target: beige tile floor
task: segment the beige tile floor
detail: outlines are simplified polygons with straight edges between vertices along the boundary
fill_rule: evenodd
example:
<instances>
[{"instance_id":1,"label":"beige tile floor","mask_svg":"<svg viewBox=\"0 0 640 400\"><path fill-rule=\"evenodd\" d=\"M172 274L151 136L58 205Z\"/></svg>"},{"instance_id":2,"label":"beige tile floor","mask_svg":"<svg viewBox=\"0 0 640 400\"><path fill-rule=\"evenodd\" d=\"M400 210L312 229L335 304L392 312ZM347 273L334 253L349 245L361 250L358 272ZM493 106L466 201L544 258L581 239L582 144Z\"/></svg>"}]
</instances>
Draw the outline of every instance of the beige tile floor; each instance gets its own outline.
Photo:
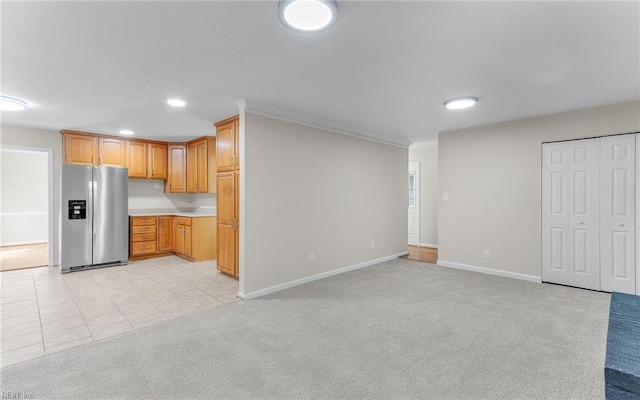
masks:
<instances>
[{"instance_id":1,"label":"beige tile floor","mask_svg":"<svg viewBox=\"0 0 640 400\"><path fill-rule=\"evenodd\" d=\"M238 281L218 272L214 261L193 263L174 256L132 262L126 266L97 269L61 274L56 266L1 272L0 311L0 366L5 366L155 324L174 318L237 301Z\"/></svg>"}]
</instances>

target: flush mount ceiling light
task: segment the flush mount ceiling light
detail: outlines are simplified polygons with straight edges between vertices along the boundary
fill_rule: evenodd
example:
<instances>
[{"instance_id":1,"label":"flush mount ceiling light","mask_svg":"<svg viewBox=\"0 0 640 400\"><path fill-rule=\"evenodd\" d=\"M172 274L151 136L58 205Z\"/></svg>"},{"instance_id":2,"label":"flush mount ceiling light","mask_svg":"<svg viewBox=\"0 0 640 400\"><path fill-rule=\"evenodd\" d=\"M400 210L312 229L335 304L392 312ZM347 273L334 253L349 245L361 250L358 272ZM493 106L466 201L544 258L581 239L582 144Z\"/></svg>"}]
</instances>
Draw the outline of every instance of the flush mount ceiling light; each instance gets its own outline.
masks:
<instances>
[{"instance_id":1,"label":"flush mount ceiling light","mask_svg":"<svg viewBox=\"0 0 640 400\"><path fill-rule=\"evenodd\" d=\"M479 98L473 97L459 97L461 98L456 98L448 100L443 104L446 109L454 110L463 109L471 107L477 104Z\"/></svg>"},{"instance_id":2,"label":"flush mount ceiling light","mask_svg":"<svg viewBox=\"0 0 640 400\"><path fill-rule=\"evenodd\" d=\"M336 22L338 9L336 0L280 0L278 7L278 12L281 22L287 27L295 31L302 32L317 32L328 28Z\"/></svg>"},{"instance_id":3,"label":"flush mount ceiling light","mask_svg":"<svg viewBox=\"0 0 640 400\"><path fill-rule=\"evenodd\" d=\"M17 111L26 109L28 105L25 101L15 98L8 96L0 95L0 110L5 111Z\"/></svg>"},{"instance_id":4,"label":"flush mount ceiling light","mask_svg":"<svg viewBox=\"0 0 640 400\"><path fill-rule=\"evenodd\" d=\"M120 134L127 135L133 135L134 132L130 130L122 129L124 130L119 130Z\"/></svg>"},{"instance_id":5,"label":"flush mount ceiling light","mask_svg":"<svg viewBox=\"0 0 640 400\"><path fill-rule=\"evenodd\" d=\"M186 104L186 102L180 99L169 99L168 101L167 99L167 104L168 104L175 107L184 107Z\"/></svg>"}]
</instances>

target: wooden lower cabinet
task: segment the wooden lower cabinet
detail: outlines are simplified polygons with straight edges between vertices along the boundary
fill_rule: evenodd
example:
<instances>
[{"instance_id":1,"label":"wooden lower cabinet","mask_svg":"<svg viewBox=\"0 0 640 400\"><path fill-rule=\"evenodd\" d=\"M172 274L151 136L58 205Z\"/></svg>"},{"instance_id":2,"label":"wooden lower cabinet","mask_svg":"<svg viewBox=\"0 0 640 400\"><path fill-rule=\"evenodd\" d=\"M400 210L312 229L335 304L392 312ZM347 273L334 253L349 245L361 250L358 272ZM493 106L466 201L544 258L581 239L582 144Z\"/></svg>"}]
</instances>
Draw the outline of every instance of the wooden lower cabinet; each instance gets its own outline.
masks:
<instances>
[{"instance_id":1,"label":"wooden lower cabinet","mask_svg":"<svg viewBox=\"0 0 640 400\"><path fill-rule=\"evenodd\" d=\"M191 228L191 218L181 217L174 217L173 224L173 251L178 255L190 257L192 255L186 251L186 245L185 228Z\"/></svg>"},{"instance_id":2,"label":"wooden lower cabinet","mask_svg":"<svg viewBox=\"0 0 640 400\"><path fill-rule=\"evenodd\" d=\"M216 225L216 217L196 217L192 218L186 217L174 217L173 225L174 243L173 247L175 254L192 261L201 261L217 258Z\"/></svg>"},{"instance_id":3,"label":"wooden lower cabinet","mask_svg":"<svg viewBox=\"0 0 640 400\"><path fill-rule=\"evenodd\" d=\"M147 216L141 217L131 216L130 221L130 259L133 260L174 254L192 261L202 261L217 258L216 216L199 217L165 216Z\"/></svg>"},{"instance_id":4,"label":"wooden lower cabinet","mask_svg":"<svg viewBox=\"0 0 640 400\"><path fill-rule=\"evenodd\" d=\"M143 217L130 217L130 259L136 259L147 258L156 254L157 252L157 217L153 216L147 216Z\"/></svg>"},{"instance_id":5,"label":"wooden lower cabinet","mask_svg":"<svg viewBox=\"0 0 640 400\"><path fill-rule=\"evenodd\" d=\"M173 252L172 247L172 224L173 216L158 216L158 224L157 249L158 253L169 253Z\"/></svg>"},{"instance_id":6,"label":"wooden lower cabinet","mask_svg":"<svg viewBox=\"0 0 640 400\"><path fill-rule=\"evenodd\" d=\"M237 235L238 229L231 224L219 222L217 226L218 246L219 252L218 250L217 266L218 270L231 276L238 277L237 264L236 260L237 258Z\"/></svg>"},{"instance_id":7,"label":"wooden lower cabinet","mask_svg":"<svg viewBox=\"0 0 640 400\"><path fill-rule=\"evenodd\" d=\"M217 173L217 214L218 225L217 229L218 245L218 255L217 268L222 272L230 275L234 277L239 277L239 264L238 260L239 250L239 243L238 239L239 235L239 180L240 172L237 171Z\"/></svg>"}]
</instances>

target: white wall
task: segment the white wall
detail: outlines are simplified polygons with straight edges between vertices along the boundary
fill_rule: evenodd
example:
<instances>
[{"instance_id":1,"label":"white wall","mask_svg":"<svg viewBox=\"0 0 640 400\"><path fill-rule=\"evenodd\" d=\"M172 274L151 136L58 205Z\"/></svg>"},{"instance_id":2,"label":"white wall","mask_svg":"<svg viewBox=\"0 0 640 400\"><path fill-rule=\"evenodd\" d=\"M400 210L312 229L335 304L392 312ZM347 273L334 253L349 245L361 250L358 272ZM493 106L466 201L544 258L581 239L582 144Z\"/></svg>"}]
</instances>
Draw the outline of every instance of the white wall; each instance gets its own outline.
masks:
<instances>
[{"instance_id":1,"label":"white wall","mask_svg":"<svg viewBox=\"0 0 640 400\"><path fill-rule=\"evenodd\" d=\"M152 209L186 209L215 211L216 207L216 194L166 194L164 191L164 180L133 179L129 179L128 189L129 193L129 210Z\"/></svg>"},{"instance_id":2,"label":"white wall","mask_svg":"<svg viewBox=\"0 0 640 400\"><path fill-rule=\"evenodd\" d=\"M283 287L296 281L374 260L407 253L407 149L250 114L241 114L241 148L245 148L242 154L241 178L243 182L241 225L241 293L250 297ZM315 262L309 262L309 254L315 252ZM371 248L372 240L376 242L375 250Z\"/></svg>"},{"instance_id":3,"label":"white wall","mask_svg":"<svg viewBox=\"0 0 640 400\"><path fill-rule=\"evenodd\" d=\"M49 228L49 160L47 151L37 151L20 149L3 146L0 150L0 246L48 242Z\"/></svg>"},{"instance_id":4,"label":"white wall","mask_svg":"<svg viewBox=\"0 0 640 400\"><path fill-rule=\"evenodd\" d=\"M59 195L59 171L61 163L62 147L62 139L59 131L19 127L2 124L0 127L0 144L46 149L52 150L53 156L53 231L53 240L49 245L53 250L53 261L57 264L59 260L58 247L58 218L57 218Z\"/></svg>"},{"instance_id":5,"label":"white wall","mask_svg":"<svg viewBox=\"0 0 640 400\"><path fill-rule=\"evenodd\" d=\"M497 124L442 133L439 136L439 188L438 223L439 261L487 268L539 278L541 274L541 143L545 142L640 131L640 102L631 102ZM490 250L490 259L483 259L483 250ZM448 193L449 201L441 200L444 193Z\"/></svg>"},{"instance_id":6,"label":"white wall","mask_svg":"<svg viewBox=\"0 0 640 400\"><path fill-rule=\"evenodd\" d=\"M420 192L420 245L437 246L438 242L437 230L438 210L438 143L433 142L419 142L411 145L408 152L409 162L419 162L420 166L419 178Z\"/></svg>"}]
</instances>

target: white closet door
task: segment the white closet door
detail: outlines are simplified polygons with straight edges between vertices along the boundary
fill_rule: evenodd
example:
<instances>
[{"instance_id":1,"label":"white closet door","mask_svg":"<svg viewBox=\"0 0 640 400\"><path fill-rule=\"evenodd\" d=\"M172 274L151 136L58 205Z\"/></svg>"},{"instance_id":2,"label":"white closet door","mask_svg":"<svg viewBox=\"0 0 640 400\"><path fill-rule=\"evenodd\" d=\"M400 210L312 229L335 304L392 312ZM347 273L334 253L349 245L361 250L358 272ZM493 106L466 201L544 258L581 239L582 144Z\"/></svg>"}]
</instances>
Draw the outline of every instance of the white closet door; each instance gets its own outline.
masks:
<instances>
[{"instance_id":1,"label":"white closet door","mask_svg":"<svg viewBox=\"0 0 640 400\"><path fill-rule=\"evenodd\" d=\"M542 275L543 281L581 287L596 290L600 290L599 217L599 139L584 140L543 144L543 166L542 188L543 222L542 227L543 261Z\"/></svg>"},{"instance_id":2,"label":"white closet door","mask_svg":"<svg viewBox=\"0 0 640 400\"><path fill-rule=\"evenodd\" d=\"M601 273L601 290L635 294L636 277L635 271L635 134L605 137L601 139L601 209L600 213L601 259L600 265Z\"/></svg>"}]
</instances>

